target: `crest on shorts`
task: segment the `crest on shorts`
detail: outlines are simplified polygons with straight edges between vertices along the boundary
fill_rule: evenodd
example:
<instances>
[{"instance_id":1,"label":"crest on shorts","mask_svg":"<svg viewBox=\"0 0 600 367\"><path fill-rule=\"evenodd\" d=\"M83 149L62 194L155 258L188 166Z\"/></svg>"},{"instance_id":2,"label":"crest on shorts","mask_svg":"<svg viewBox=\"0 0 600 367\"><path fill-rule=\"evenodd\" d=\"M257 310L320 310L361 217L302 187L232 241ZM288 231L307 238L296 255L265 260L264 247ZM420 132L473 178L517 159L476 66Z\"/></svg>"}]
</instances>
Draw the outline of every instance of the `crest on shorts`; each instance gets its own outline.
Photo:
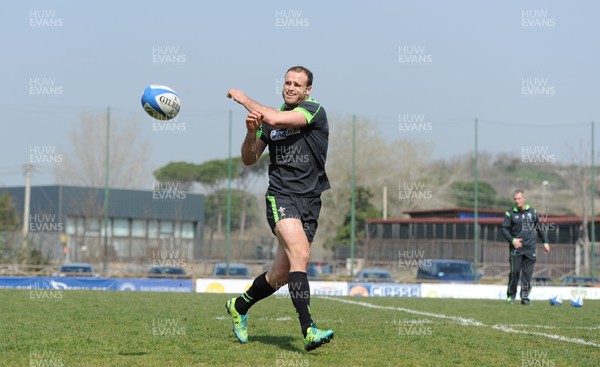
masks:
<instances>
[{"instance_id":1,"label":"crest on shorts","mask_svg":"<svg viewBox=\"0 0 600 367\"><path fill-rule=\"evenodd\" d=\"M285 218L285 212L286 208L282 207L278 207L280 208L277 210L279 214L279 216L281 219Z\"/></svg>"}]
</instances>

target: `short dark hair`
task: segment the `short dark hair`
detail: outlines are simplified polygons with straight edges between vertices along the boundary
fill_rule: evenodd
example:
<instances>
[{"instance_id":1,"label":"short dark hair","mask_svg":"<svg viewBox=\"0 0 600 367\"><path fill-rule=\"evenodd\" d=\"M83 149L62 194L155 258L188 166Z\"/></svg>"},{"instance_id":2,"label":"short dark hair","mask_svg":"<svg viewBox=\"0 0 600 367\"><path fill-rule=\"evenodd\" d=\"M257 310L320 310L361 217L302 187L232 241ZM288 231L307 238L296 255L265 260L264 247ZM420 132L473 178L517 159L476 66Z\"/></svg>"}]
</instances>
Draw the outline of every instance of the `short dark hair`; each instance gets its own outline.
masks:
<instances>
[{"instance_id":1,"label":"short dark hair","mask_svg":"<svg viewBox=\"0 0 600 367\"><path fill-rule=\"evenodd\" d=\"M513 196L514 196L520 193L520 194L524 195L524 190L522 189L516 189L515 191L514 189Z\"/></svg>"},{"instance_id":2,"label":"short dark hair","mask_svg":"<svg viewBox=\"0 0 600 367\"><path fill-rule=\"evenodd\" d=\"M308 77L307 82L307 87L312 86L313 78L313 74L310 70L305 67L301 66L294 66L290 68L289 68L286 73L290 71L299 72L304 72L307 76Z\"/></svg>"}]
</instances>

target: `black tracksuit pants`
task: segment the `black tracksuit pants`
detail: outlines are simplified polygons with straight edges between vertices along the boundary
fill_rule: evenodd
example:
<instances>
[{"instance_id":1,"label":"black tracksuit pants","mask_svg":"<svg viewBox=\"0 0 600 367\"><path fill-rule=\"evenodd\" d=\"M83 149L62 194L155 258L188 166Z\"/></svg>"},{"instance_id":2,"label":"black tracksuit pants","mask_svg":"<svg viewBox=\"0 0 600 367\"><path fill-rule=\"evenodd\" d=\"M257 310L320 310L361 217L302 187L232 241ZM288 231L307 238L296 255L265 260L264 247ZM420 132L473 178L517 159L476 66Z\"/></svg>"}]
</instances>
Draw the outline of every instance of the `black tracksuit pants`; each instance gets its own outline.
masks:
<instances>
[{"instance_id":1,"label":"black tracksuit pants","mask_svg":"<svg viewBox=\"0 0 600 367\"><path fill-rule=\"evenodd\" d=\"M531 280L536 260L534 253L525 253L515 252L514 250L510 252L510 269L507 296L515 299L520 276L521 276L521 292L520 296L522 300L528 299L531 288Z\"/></svg>"}]
</instances>

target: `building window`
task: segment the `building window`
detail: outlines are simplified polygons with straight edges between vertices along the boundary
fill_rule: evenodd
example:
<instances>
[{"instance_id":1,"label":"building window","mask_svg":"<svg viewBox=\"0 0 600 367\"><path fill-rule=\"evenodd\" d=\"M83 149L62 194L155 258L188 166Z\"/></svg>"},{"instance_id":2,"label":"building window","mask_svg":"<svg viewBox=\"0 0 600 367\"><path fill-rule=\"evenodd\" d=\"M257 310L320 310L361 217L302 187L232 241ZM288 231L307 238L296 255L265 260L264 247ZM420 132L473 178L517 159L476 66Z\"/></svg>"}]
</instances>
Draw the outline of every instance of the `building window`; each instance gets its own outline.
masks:
<instances>
[{"instance_id":1,"label":"building window","mask_svg":"<svg viewBox=\"0 0 600 367\"><path fill-rule=\"evenodd\" d=\"M157 238L158 236L158 221L156 220L149 220L148 223L148 238Z\"/></svg>"},{"instance_id":2,"label":"building window","mask_svg":"<svg viewBox=\"0 0 600 367\"><path fill-rule=\"evenodd\" d=\"M170 238L174 237L174 222L172 221L161 221L159 226L160 230L160 238Z\"/></svg>"},{"instance_id":3,"label":"building window","mask_svg":"<svg viewBox=\"0 0 600 367\"><path fill-rule=\"evenodd\" d=\"M145 220L139 219L132 220L131 236L134 237L142 237L142 238L146 236L146 224Z\"/></svg>"},{"instance_id":4,"label":"building window","mask_svg":"<svg viewBox=\"0 0 600 367\"><path fill-rule=\"evenodd\" d=\"M86 223L86 236L99 236L100 234L100 220L96 218L87 218Z\"/></svg>"},{"instance_id":5,"label":"building window","mask_svg":"<svg viewBox=\"0 0 600 367\"><path fill-rule=\"evenodd\" d=\"M182 222L181 225L181 238L186 239L191 239L195 238L195 226L193 222Z\"/></svg>"},{"instance_id":6,"label":"building window","mask_svg":"<svg viewBox=\"0 0 600 367\"><path fill-rule=\"evenodd\" d=\"M127 219L113 219L113 236L118 237L128 237L130 233L129 232L129 220Z\"/></svg>"},{"instance_id":7,"label":"building window","mask_svg":"<svg viewBox=\"0 0 600 367\"><path fill-rule=\"evenodd\" d=\"M105 222L103 218L100 222L101 227L100 228L100 232L102 237L109 236L107 237L112 237L112 233L111 220L112 219L108 218L107 224L105 227ZM106 232L108 232L108 235L106 235Z\"/></svg>"},{"instance_id":8,"label":"building window","mask_svg":"<svg viewBox=\"0 0 600 367\"><path fill-rule=\"evenodd\" d=\"M68 235L75 235L76 233L76 226L77 218L73 217L68 217L66 218L65 229L65 233Z\"/></svg>"},{"instance_id":9,"label":"building window","mask_svg":"<svg viewBox=\"0 0 600 367\"><path fill-rule=\"evenodd\" d=\"M78 217L76 220L76 234L79 235L83 235L85 230L84 219L83 217Z\"/></svg>"}]
</instances>

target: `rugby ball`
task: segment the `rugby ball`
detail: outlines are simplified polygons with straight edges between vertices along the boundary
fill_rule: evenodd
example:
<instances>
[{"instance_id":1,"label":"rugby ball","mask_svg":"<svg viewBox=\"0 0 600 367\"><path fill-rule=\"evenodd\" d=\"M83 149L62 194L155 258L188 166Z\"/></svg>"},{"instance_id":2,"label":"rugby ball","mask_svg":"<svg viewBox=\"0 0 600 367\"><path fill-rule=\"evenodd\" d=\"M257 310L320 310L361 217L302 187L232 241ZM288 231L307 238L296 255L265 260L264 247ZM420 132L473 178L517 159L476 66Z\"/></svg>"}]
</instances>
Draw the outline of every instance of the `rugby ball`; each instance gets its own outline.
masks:
<instances>
[{"instance_id":1,"label":"rugby ball","mask_svg":"<svg viewBox=\"0 0 600 367\"><path fill-rule=\"evenodd\" d=\"M577 297L572 298L570 302L571 306L576 307L583 307L583 298L581 295L575 296Z\"/></svg>"},{"instance_id":2,"label":"rugby ball","mask_svg":"<svg viewBox=\"0 0 600 367\"><path fill-rule=\"evenodd\" d=\"M155 119L163 121L173 119L179 112L181 104L177 93L172 89L163 85L153 84L145 88L141 100L142 105L144 109L149 115Z\"/></svg>"},{"instance_id":3,"label":"rugby ball","mask_svg":"<svg viewBox=\"0 0 600 367\"><path fill-rule=\"evenodd\" d=\"M562 297L558 295L556 295L549 299L551 305L561 305L562 303Z\"/></svg>"}]
</instances>

